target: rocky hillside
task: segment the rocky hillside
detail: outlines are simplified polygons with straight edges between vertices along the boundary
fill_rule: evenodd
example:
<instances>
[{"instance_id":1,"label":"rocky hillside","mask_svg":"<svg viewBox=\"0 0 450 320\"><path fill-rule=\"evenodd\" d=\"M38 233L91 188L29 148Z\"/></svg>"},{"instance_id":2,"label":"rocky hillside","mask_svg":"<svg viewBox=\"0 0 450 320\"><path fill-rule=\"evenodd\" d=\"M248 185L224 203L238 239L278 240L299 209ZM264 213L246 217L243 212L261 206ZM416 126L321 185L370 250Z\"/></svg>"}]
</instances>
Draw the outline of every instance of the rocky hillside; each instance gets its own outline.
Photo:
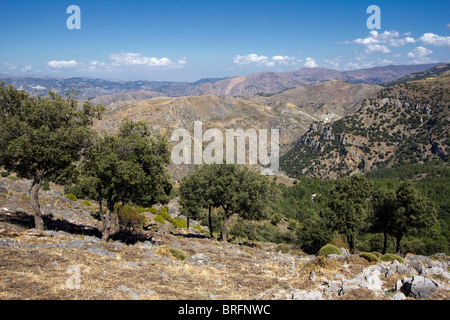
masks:
<instances>
[{"instance_id":1,"label":"rocky hillside","mask_svg":"<svg viewBox=\"0 0 450 320\"><path fill-rule=\"evenodd\" d=\"M249 96L245 96L244 99L262 104L272 106L281 105L290 106L294 105L304 112L305 112L324 122L330 122L336 120L353 113L359 108L363 100L376 97L376 93L384 88L374 84L355 84L340 80L334 80L285 90L276 94L262 94Z\"/></svg>"},{"instance_id":2,"label":"rocky hillside","mask_svg":"<svg viewBox=\"0 0 450 320\"><path fill-rule=\"evenodd\" d=\"M413 163L420 163L434 159L440 159L447 162L450 149L449 122L450 84L450 75L400 84L383 90L379 92L376 99L365 100L359 110L353 114L327 125L319 123L311 125L307 133L302 136L296 143L293 148L282 157L280 163L284 171L293 177L304 175L319 177L336 177L359 172L365 172L384 167L393 167L400 164Z\"/></svg>"},{"instance_id":3,"label":"rocky hillside","mask_svg":"<svg viewBox=\"0 0 450 320\"><path fill-rule=\"evenodd\" d=\"M41 191L40 200L45 214L46 231L39 233L32 229L33 223L27 193L31 182L8 177L0 179L0 285L0 300L48 299L55 300L163 300L354 300L412 300L416 299L449 300L450 293L449 257L439 254L431 257L408 255L405 260L382 261L366 259L359 255L350 255L344 247L341 255L316 256L307 254L288 246L281 247L270 243L253 243L251 247L242 243L222 243L207 237L201 231L203 227L194 222L189 229L155 221L152 212L144 213L152 226L146 230L129 230L113 241L106 243L100 242L99 221L93 218L97 209L94 203L84 200L70 200L64 196L60 187L50 184L50 191ZM175 206L168 209L171 217L181 219Z\"/></svg>"}]
</instances>

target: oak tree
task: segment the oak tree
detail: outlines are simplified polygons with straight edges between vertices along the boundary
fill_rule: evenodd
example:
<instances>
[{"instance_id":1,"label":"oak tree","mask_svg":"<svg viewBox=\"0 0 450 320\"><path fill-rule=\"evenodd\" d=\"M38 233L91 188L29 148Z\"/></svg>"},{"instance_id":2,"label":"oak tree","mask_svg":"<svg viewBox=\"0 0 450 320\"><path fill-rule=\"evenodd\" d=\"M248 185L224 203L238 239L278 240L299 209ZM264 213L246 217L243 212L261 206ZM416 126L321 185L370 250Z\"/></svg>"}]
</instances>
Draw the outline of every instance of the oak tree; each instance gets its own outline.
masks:
<instances>
[{"instance_id":1,"label":"oak tree","mask_svg":"<svg viewBox=\"0 0 450 320\"><path fill-rule=\"evenodd\" d=\"M77 161L81 159L82 153L90 144L96 133L91 129L94 119L99 119L104 108L100 105L94 106L89 100L79 106L73 91L64 97L50 91L46 97L32 96L22 90L17 90L11 85L5 86L4 82L0 82L0 166L15 173L21 178L29 179L33 182L30 191L30 203L33 210L35 222L35 228L39 231L44 231L44 223L39 202L39 191L44 181L60 182L74 173Z\"/></svg>"}]
</instances>

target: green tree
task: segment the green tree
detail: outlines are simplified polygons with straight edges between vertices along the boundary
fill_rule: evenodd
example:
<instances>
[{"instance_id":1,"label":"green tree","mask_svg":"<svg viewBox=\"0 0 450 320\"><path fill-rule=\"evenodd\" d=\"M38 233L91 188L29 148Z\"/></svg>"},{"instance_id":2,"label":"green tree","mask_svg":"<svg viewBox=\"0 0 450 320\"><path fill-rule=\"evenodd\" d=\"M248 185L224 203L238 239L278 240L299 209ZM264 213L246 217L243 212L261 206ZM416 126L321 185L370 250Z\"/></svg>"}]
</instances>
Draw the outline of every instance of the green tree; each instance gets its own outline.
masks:
<instances>
[{"instance_id":1,"label":"green tree","mask_svg":"<svg viewBox=\"0 0 450 320\"><path fill-rule=\"evenodd\" d=\"M387 242L388 236L391 232L394 224L394 220L397 208L397 201L395 191L391 190L381 189L374 192L371 203L372 203L372 212L371 231L376 232L382 232L384 237L383 246L383 254L385 254L387 249Z\"/></svg>"},{"instance_id":2,"label":"green tree","mask_svg":"<svg viewBox=\"0 0 450 320\"><path fill-rule=\"evenodd\" d=\"M399 187L396 193L396 208L395 213L391 227L390 234L395 237L395 248L396 252L400 252L401 242L402 238L406 235L419 236L424 236L433 232L435 224L437 223L437 211L434 203L424 196L415 188L411 182L403 182Z\"/></svg>"},{"instance_id":3,"label":"green tree","mask_svg":"<svg viewBox=\"0 0 450 320\"><path fill-rule=\"evenodd\" d=\"M234 164L211 164L196 168L199 176L194 173L194 176L186 178L192 184L189 189L181 190L189 185L185 182L180 187L180 193L185 195L189 199L184 198L183 203L187 203L188 199L197 208L222 208L223 212L223 220L221 234L221 240L227 242L227 230L230 217L236 214L244 219L251 220L255 220L267 218L273 202L276 196L276 189L273 182L269 177L260 175L258 171ZM196 192L188 192L197 188Z\"/></svg>"},{"instance_id":4,"label":"green tree","mask_svg":"<svg viewBox=\"0 0 450 320\"><path fill-rule=\"evenodd\" d=\"M6 169L15 172L19 177L32 180L32 185L30 189L30 203L33 210L36 229L40 231L44 230L44 224L39 203L39 191L44 181L61 182L75 173L75 164L80 158L83 152L90 144L95 134L91 127L95 118L99 119L104 109L101 105L94 106L87 100L80 108L73 92L64 98L50 91L46 97L31 96L22 90L18 90L11 86L6 87L4 82L0 82L0 165Z\"/></svg>"},{"instance_id":5,"label":"green tree","mask_svg":"<svg viewBox=\"0 0 450 320\"><path fill-rule=\"evenodd\" d=\"M366 227L369 213L369 201L372 191L372 187L367 178L359 175L355 175L351 177L339 180L331 192L327 210L326 211L326 218L331 229L335 230L346 236L352 252L356 254L356 240L358 233Z\"/></svg>"},{"instance_id":6,"label":"green tree","mask_svg":"<svg viewBox=\"0 0 450 320\"><path fill-rule=\"evenodd\" d=\"M119 229L118 213L122 207L128 203L149 207L157 203L164 204L168 202L172 185L166 165L170 162L170 153L168 139L162 136L153 137L150 133L146 124L142 122L135 122L125 119L116 134L99 136L87 153L83 167L84 174L92 179L95 184L98 196L100 217L103 225L103 234L102 239L105 241ZM106 199L106 212L103 214L102 205L103 199ZM114 206L120 202L121 206Z\"/></svg>"},{"instance_id":7,"label":"green tree","mask_svg":"<svg viewBox=\"0 0 450 320\"><path fill-rule=\"evenodd\" d=\"M202 216L203 209L208 209L208 224L211 238L213 237L212 218L212 201L209 195L211 189L210 187L212 180L208 172L209 167L206 166L202 167L197 167L195 171L183 177L180 183L180 197L181 213L187 217L188 225L189 228L189 220L194 219L199 220Z\"/></svg>"}]
</instances>

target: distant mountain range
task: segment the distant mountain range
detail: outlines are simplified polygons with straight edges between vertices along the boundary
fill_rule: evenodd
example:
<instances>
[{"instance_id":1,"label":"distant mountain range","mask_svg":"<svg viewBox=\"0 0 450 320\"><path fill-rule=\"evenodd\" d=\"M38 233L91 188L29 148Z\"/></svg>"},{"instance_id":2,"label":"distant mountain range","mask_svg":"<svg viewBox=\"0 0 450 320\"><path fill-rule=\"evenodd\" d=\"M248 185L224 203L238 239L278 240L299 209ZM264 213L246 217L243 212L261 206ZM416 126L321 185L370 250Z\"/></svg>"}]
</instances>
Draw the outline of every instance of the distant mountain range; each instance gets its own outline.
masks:
<instances>
[{"instance_id":1,"label":"distant mountain range","mask_svg":"<svg viewBox=\"0 0 450 320\"><path fill-rule=\"evenodd\" d=\"M62 95L73 89L77 92L80 99L92 98L105 95L143 91L150 91L171 97L207 95L205 94L222 95L232 97L256 94L273 94L286 89L332 80L341 80L356 83L364 83L381 84L397 80L411 73L424 71L439 65L435 64L389 66L377 67L344 72L321 68L305 68L290 72L263 72L244 76L224 78L205 78L192 83L180 82L136 81L118 81L80 77L67 79L46 77L33 77L13 76L6 74L0 74L0 81L4 80L7 84L12 84L18 88L41 95L45 95L51 90ZM119 96L115 96L116 101L125 101Z\"/></svg>"}]
</instances>

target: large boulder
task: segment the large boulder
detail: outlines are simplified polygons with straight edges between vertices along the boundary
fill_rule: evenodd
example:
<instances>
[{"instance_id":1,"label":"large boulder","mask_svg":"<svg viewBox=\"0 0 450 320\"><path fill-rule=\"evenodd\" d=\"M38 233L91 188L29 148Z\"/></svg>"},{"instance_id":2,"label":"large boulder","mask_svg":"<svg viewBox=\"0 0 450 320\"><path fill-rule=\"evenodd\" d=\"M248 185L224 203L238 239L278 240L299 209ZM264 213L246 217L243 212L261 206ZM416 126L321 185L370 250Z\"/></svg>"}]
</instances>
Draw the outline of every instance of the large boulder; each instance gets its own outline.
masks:
<instances>
[{"instance_id":1,"label":"large boulder","mask_svg":"<svg viewBox=\"0 0 450 320\"><path fill-rule=\"evenodd\" d=\"M438 282L432 279L421 276L413 276L411 280L404 282L400 290L408 297L412 297L416 298L421 299L429 297L430 293L436 291L440 286Z\"/></svg>"}]
</instances>

